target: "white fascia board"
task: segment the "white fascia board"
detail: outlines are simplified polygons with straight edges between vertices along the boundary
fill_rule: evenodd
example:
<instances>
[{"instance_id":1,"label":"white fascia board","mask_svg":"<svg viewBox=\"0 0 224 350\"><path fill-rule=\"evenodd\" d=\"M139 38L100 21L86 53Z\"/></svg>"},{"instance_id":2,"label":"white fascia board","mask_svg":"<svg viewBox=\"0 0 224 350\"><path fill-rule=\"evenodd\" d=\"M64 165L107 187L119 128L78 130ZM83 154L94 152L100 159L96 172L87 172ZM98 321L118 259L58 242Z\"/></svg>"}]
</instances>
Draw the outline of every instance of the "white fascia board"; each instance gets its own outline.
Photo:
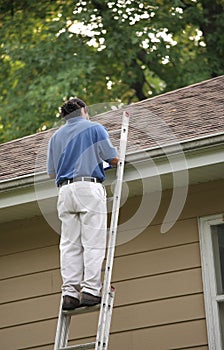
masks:
<instances>
[{"instance_id":1,"label":"white fascia board","mask_svg":"<svg viewBox=\"0 0 224 350\"><path fill-rule=\"evenodd\" d=\"M222 163L224 164L224 134L219 134L214 136L204 137L200 139L187 141L180 144L172 144L162 147L152 148L127 154L124 178L125 182L133 181L147 178L150 179L168 174L180 173L184 171L190 172L193 169L209 166ZM47 173L40 173L35 175L33 174L0 182L1 197L0 208L4 208L17 205L56 197L58 191L53 180L49 180ZM105 185L109 186L114 182L115 176L115 169L107 171L107 178ZM224 166L223 168L223 177L224 175Z\"/></svg>"},{"instance_id":2,"label":"white fascia board","mask_svg":"<svg viewBox=\"0 0 224 350\"><path fill-rule=\"evenodd\" d=\"M12 206L34 202L41 200L52 198L57 196L57 188L53 179L51 181L46 173L42 173L35 175L30 175L22 178L12 180L8 182L0 183L1 195L0 205L0 209Z\"/></svg>"}]
</instances>

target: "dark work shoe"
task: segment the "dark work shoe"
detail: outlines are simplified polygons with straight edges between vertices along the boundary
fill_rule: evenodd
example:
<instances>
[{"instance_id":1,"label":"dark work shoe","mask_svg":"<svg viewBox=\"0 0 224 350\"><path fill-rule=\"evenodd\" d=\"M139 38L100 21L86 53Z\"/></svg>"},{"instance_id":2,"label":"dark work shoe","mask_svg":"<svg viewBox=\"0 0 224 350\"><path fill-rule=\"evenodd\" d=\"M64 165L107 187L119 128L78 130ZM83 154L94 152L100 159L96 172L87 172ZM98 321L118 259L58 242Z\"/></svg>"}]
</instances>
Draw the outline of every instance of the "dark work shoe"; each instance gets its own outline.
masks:
<instances>
[{"instance_id":1,"label":"dark work shoe","mask_svg":"<svg viewBox=\"0 0 224 350\"><path fill-rule=\"evenodd\" d=\"M95 296L91 294L86 292L82 292L81 295L80 306L91 306L96 305L101 303L101 297Z\"/></svg>"},{"instance_id":2,"label":"dark work shoe","mask_svg":"<svg viewBox=\"0 0 224 350\"><path fill-rule=\"evenodd\" d=\"M69 296L63 296L63 300L62 309L65 310L73 310L78 307L80 306L80 302L79 299Z\"/></svg>"}]
</instances>

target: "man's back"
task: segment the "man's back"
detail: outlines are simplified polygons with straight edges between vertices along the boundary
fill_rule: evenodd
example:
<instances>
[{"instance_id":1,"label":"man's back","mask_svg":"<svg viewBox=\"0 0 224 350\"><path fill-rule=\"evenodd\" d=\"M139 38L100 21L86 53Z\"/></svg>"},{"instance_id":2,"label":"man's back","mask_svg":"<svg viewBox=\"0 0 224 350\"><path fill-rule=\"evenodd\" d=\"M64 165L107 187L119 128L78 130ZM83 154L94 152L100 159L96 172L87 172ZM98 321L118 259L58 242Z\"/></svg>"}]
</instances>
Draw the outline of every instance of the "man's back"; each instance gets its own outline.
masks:
<instances>
[{"instance_id":1,"label":"man's back","mask_svg":"<svg viewBox=\"0 0 224 350\"><path fill-rule=\"evenodd\" d=\"M110 142L108 134L105 128L100 124L91 122L81 117L73 117L75 118L68 119L65 125L58 130L51 138L49 146L49 160L53 160L48 163L48 169L49 173L57 173L56 180L57 184L67 179L83 176L89 176L96 177L102 182L105 178L102 161L105 160L109 160L115 157L116 153Z\"/></svg>"}]
</instances>

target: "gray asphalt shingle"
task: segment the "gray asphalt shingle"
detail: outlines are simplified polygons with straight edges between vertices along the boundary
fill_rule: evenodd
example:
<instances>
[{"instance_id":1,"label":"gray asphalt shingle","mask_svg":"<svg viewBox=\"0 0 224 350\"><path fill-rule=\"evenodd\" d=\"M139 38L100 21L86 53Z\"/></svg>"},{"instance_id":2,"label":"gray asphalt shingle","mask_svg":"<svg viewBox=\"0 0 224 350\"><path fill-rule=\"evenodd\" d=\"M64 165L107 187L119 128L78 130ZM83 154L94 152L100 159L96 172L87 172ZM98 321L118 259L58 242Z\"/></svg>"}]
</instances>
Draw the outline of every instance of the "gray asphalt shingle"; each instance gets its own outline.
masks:
<instances>
[{"instance_id":1,"label":"gray asphalt shingle","mask_svg":"<svg viewBox=\"0 0 224 350\"><path fill-rule=\"evenodd\" d=\"M196 139L203 136L224 133L224 76L220 76L209 80L154 97L125 107L130 115L130 122L127 152L129 153L175 142L179 142L190 139ZM50 130L5 143L0 145L1 160L0 169L0 180L4 180L31 174L45 170L47 142L55 129ZM92 120L97 121L106 126L109 132L113 144L117 147L119 143L119 131L121 124L122 109L120 110L113 110L103 114L95 116Z\"/></svg>"}]
</instances>

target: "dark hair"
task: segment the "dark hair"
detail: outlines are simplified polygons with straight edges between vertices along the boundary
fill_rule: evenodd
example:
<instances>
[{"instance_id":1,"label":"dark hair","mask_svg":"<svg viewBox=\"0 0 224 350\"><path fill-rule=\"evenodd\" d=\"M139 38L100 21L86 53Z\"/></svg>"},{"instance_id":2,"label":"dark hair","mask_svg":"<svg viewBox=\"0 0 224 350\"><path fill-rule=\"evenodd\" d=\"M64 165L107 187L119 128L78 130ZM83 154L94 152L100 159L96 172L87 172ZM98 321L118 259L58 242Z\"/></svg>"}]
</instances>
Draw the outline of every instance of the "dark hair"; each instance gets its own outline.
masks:
<instances>
[{"instance_id":1,"label":"dark hair","mask_svg":"<svg viewBox=\"0 0 224 350\"><path fill-rule=\"evenodd\" d=\"M71 113L74 116L78 116L80 115L80 111L79 110L84 107L86 107L86 106L85 102L78 98L72 98L67 101L61 106L60 111L61 117L65 117ZM77 113L72 113L73 112L74 112L77 111Z\"/></svg>"}]
</instances>

